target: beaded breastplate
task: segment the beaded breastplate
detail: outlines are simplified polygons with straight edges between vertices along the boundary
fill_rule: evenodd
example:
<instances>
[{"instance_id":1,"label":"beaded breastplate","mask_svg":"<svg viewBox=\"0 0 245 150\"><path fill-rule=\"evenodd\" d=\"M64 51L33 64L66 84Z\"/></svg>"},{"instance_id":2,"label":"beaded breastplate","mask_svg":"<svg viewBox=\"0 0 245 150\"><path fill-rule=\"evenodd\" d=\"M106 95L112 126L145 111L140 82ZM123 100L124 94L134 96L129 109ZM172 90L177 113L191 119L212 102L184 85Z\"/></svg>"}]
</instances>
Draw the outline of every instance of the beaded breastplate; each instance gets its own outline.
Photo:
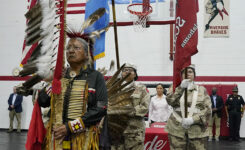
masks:
<instances>
[{"instance_id":1,"label":"beaded breastplate","mask_svg":"<svg viewBox=\"0 0 245 150\"><path fill-rule=\"evenodd\" d=\"M62 81L62 100L64 101L64 98L67 91L66 91L69 86L71 86L71 88L71 90L69 96L68 102L64 102L64 107L63 113L67 113L66 117L65 119L69 120L73 120L78 118L82 116L85 112L86 110L87 104L85 101L85 94L86 80L74 80L72 84L72 86L71 83L70 79L63 78ZM65 110L66 109L68 110Z\"/></svg>"}]
</instances>

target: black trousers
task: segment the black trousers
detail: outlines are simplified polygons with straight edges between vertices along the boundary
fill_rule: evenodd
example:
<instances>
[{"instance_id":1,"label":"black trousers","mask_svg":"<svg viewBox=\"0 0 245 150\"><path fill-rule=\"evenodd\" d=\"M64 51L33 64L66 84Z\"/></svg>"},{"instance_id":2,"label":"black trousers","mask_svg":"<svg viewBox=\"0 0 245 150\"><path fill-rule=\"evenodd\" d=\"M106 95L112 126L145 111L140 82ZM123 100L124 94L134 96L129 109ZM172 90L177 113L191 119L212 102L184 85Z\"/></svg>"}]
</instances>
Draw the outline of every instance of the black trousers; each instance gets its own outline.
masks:
<instances>
[{"instance_id":1,"label":"black trousers","mask_svg":"<svg viewBox=\"0 0 245 150\"><path fill-rule=\"evenodd\" d=\"M230 139L231 137L234 141L234 139L238 139L240 138L239 133L240 129L241 117L241 112L229 112L229 127Z\"/></svg>"}]
</instances>

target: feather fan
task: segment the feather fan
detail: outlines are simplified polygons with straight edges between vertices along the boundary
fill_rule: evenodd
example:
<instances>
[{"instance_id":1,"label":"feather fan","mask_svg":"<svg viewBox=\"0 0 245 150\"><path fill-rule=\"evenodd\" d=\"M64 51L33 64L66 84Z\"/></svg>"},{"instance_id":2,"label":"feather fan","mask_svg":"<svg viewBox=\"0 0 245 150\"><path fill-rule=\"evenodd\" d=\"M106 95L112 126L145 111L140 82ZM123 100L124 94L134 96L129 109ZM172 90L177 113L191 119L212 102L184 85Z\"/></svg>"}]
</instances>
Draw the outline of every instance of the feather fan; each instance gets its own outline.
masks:
<instances>
[{"instance_id":1,"label":"feather fan","mask_svg":"<svg viewBox=\"0 0 245 150\"><path fill-rule=\"evenodd\" d=\"M128 122L131 113L134 112L134 109L131 96L135 90L135 87L129 82L125 83L125 81L129 76L131 74L129 74L123 78L119 79L120 74L125 65L125 64L121 66L119 70L117 70L115 74L106 82L106 84L108 91L108 108L107 112L108 116L108 125L110 133L111 138L117 141L118 139L118 134L122 134L127 126Z\"/></svg>"}]
</instances>

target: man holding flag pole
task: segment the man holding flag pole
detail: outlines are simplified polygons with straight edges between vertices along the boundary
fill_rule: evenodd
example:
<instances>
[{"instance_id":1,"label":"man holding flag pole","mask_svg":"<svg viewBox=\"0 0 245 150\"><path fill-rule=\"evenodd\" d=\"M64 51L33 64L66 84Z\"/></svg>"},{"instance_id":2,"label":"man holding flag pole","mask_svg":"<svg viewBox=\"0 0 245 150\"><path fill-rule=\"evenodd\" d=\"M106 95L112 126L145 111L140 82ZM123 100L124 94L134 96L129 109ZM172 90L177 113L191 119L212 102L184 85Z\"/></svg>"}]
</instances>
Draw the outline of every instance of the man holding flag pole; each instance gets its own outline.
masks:
<instances>
[{"instance_id":1,"label":"man holding flag pole","mask_svg":"<svg viewBox=\"0 0 245 150\"><path fill-rule=\"evenodd\" d=\"M176 14L175 37L175 50L174 61L173 82L173 86L169 90L166 97L168 104L173 107L173 112L170 117L167 124L166 129L169 134L170 150L204 150L206 149L208 133L207 127L208 121L211 115L211 103L210 98L206 90L203 86L199 86L194 83L194 80L196 76L195 66L191 64L191 56L197 53L198 33L196 13L198 12L198 0L177 0L176 7Z\"/></svg>"}]
</instances>

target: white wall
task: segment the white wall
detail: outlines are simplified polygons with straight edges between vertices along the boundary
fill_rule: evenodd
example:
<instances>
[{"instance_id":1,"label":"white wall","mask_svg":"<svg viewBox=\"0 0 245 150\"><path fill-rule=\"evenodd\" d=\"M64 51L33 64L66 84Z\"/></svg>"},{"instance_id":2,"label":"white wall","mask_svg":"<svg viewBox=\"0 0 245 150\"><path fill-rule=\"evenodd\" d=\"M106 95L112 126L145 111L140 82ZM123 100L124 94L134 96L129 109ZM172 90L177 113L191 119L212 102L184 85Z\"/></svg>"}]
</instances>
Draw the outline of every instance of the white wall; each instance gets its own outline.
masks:
<instances>
[{"instance_id":1,"label":"white wall","mask_svg":"<svg viewBox=\"0 0 245 150\"><path fill-rule=\"evenodd\" d=\"M20 82L2 81L0 83L0 90L1 88L0 97L0 122L1 120L0 128L9 128L9 118L8 103L8 99L11 93L13 93L13 88L14 86L19 84ZM31 98L31 96L27 96L29 97L23 97L22 107L23 111L21 114L21 125L22 129L28 129L29 127L29 123L31 119L32 110L33 106ZM17 121L15 117L14 124L14 128L18 127L17 126Z\"/></svg>"},{"instance_id":2,"label":"white wall","mask_svg":"<svg viewBox=\"0 0 245 150\"><path fill-rule=\"evenodd\" d=\"M0 52L0 76L11 76L13 68L19 66L21 58L23 40L24 36L25 24L25 19L24 15L26 11L27 5L26 1L12 0L10 1L2 1L0 7ZM0 128L9 128L9 121L8 100L9 96L13 91L13 86L14 86L22 82L16 81L0 81L0 117L1 123ZM24 97L22 105L23 109L22 117L21 122L23 129L28 129L32 111L32 107L31 97ZM17 124L16 118L14 126L15 128Z\"/></svg>"},{"instance_id":3,"label":"white wall","mask_svg":"<svg viewBox=\"0 0 245 150\"><path fill-rule=\"evenodd\" d=\"M196 64L198 76L241 76L245 77L245 54L243 46L244 42L245 26L245 10L243 7L245 4L245 0L238 0L234 1L230 1L230 38L203 38L203 22L204 8L203 1L199 1L198 26L199 24L199 46L198 44L199 53L192 57L192 63ZM118 33L120 57L121 64L124 62L132 62L138 66L138 72L140 76L172 76L172 61L169 60L169 26L167 25L157 26L153 25L146 31L141 33L134 31L132 26L122 27L118 27ZM26 11L26 1L14 0L9 1L3 1L0 6L0 63L0 76L11 76L12 69L20 64L22 47L25 27L25 20L24 15ZM7 100L9 95L12 91L12 87L21 82L13 81L0 81L0 119L1 121L0 128L8 128L9 118L8 119ZM97 61L97 67L108 67L111 60L115 60L115 49L113 27L107 32L106 45L106 57ZM22 126L26 129L28 128L33 106L30 97L24 97L23 105ZM238 84L241 96L242 94L245 98L245 82L225 82L217 81L214 83L234 84ZM245 119L243 118L241 126L241 136L245 138ZM164 83L170 83L169 81Z\"/></svg>"},{"instance_id":4,"label":"white wall","mask_svg":"<svg viewBox=\"0 0 245 150\"><path fill-rule=\"evenodd\" d=\"M197 64L198 68L197 69L198 74L205 76L245 76L245 70L241 68L245 68L244 49L243 44L245 41L242 35L245 33L245 10L241 5L245 4L245 2L241 0L234 1L230 0L230 10L229 14L230 18L230 38L203 38L204 24L204 17L203 19L204 9L203 2L199 0L199 7L200 11L198 14L199 36L199 46L198 44L199 53L193 57L193 63ZM219 17L221 16L216 16Z\"/></svg>"},{"instance_id":5,"label":"white wall","mask_svg":"<svg viewBox=\"0 0 245 150\"><path fill-rule=\"evenodd\" d=\"M12 0L10 1L1 1L0 10L0 20L1 18L0 25L0 61L1 61L0 65L1 71L0 69L0 74L1 76L6 75L11 75L12 73L12 69L17 66L19 66L21 59L22 48L24 35L25 27L25 19L24 15L26 12L27 5L26 1Z\"/></svg>"}]
</instances>

